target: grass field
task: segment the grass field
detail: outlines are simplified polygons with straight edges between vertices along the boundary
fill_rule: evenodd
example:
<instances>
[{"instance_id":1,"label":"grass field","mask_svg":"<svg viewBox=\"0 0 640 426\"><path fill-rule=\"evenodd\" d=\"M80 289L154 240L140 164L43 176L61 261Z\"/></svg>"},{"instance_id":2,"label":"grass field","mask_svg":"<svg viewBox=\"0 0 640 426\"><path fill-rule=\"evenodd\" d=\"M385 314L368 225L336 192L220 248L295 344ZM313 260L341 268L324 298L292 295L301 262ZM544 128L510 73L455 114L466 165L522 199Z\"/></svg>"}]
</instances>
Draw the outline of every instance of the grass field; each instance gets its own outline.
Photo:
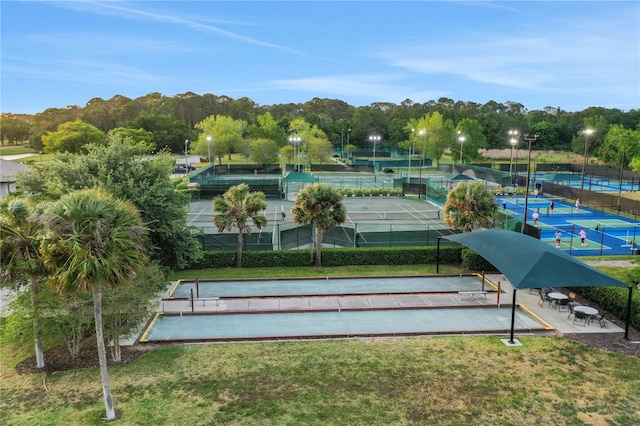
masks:
<instances>
[{"instance_id":1,"label":"grass field","mask_svg":"<svg viewBox=\"0 0 640 426\"><path fill-rule=\"evenodd\" d=\"M539 337L519 335L522 347L507 347L495 336L463 336L245 343L198 345L173 345L157 349L127 365L109 368L115 406L122 416L115 424L124 425L428 425L640 425L640 359L615 353L609 353L555 336ZM13 367L32 352L31 345L19 347L0 339L0 408L2 425L101 425L104 411L99 371L93 368L51 374L17 375ZM346 268L268 268L268 276L324 276L418 274L433 272L424 267L367 266ZM265 275L265 269L192 270L200 278L248 278ZM182 272L172 277L189 278L192 273Z\"/></svg>"},{"instance_id":2,"label":"grass field","mask_svg":"<svg viewBox=\"0 0 640 426\"><path fill-rule=\"evenodd\" d=\"M31 148L24 146L0 146L0 155L15 155L32 153L37 156L37 151Z\"/></svg>"},{"instance_id":3,"label":"grass field","mask_svg":"<svg viewBox=\"0 0 640 426\"><path fill-rule=\"evenodd\" d=\"M527 424L550 425L636 425L640 423L640 359L596 350L558 337L521 337L522 347L505 347L497 337L457 337L379 339L223 344L188 346L175 345L156 350L128 365L109 368L116 409L122 413L120 425L201 425L222 424L245 425L506 425ZM100 425L104 410L98 369L87 369L50 375L17 376L4 367L2 383L2 423L8 425Z\"/></svg>"}]
</instances>

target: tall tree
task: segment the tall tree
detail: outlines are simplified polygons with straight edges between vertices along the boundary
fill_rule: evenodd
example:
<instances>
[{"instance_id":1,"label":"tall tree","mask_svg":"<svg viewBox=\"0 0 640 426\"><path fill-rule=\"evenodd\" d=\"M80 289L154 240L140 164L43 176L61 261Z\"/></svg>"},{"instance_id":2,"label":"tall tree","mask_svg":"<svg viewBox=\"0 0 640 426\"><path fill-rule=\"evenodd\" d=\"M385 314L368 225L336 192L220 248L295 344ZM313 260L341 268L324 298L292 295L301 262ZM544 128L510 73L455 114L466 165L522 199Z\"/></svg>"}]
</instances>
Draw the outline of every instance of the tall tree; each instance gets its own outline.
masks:
<instances>
[{"instance_id":1,"label":"tall tree","mask_svg":"<svg viewBox=\"0 0 640 426\"><path fill-rule=\"evenodd\" d=\"M478 150L482 148L486 148L486 138L483 133L482 125L474 119L466 118L459 121L457 128L461 135L465 138L464 142L457 140L456 145L463 144L459 146L452 147L452 152L454 152L458 149L462 149L463 155L463 159L474 160L481 158ZM447 130L446 121L443 126L444 138L453 138L453 132Z\"/></svg>"},{"instance_id":2,"label":"tall tree","mask_svg":"<svg viewBox=\"0 0 640 426\"><path fill-rule=\"evenodd\" d=\"M316 266L321 266L321 256L323 236L325 232L334 228L343 223L346 219L346 208L342 202L343 197L340 191L325 183L315 183L304 187L297 195L295 204L291 210L293 220L296 224L303 225L313 224L315 228L316 258Z\"/></svg>"},{"instance_id":3,"label":"tall tree","mask_svg":"<svg viewBox=\"0 0 640 426\"><path fill-rule=\"evenodd\" d=\"M222 196L217 197L213 200L214 222L219 232L236 229L238 230L238 248L236 260L236 265L239 269L242 265L243 236L251 232L251 222L259 229L267 225L267 218L261 212L267 208L267 203L264 193L260 192L251 192L248 185L244 183L230 187Z\"/></svg>"},{"instance_id":4,"label":"tall tree","mask_svg":"<svg viewBox=\"0 0 640 426\"><path fill-rule=\"evenodd\" d=\"M0 258L2 267L0 271L0 279L4 285L13 286L28 280L31 300L33 330L37 368L44 368L45 362L40 331L40 307L38 289L40 281L47 276L40 250L40 245L43 234L41 225L31 220L33 214L39 212L41 208L34 206L25 198L18 198L1 207L0 214Z\"/></svg>"},{"instance_id":5,"label":"tall tree","mask_svg":"<svg viewBox=\"0 0 640 426\"><path fill-rule=\"evenodd\" d=\"M4 144L5 142L9 142L13 144L17 144L28 140L32 126L29 121L15 117L2 115L0 118L0 143Z\"/></svg>"},{"instance_id":6,"label":"tall tree","mask_svg":"<svg viewBox=\"0 0 640 426\"><path fill-rule=\"evenodd\" d=\"M208 155L210 150L212 157L218 157L219 164L221 165L223 156L228 153L230 159L232 153L244 139L243 135L247 125L246 121L240 120L235 120L228 116L210 116L200 122L194 126L202 132L192 150L201 155ZM206 138L211 137L210 141Z\"/></svg>"},{"instance_id":7,"label":"tall tree","mask_svg":"<svg viewBox=\"0 0 640 426\"><path fill-rule=\"evenodd\" d=\"M444 216L444 221L448 226L468 232L482 228L490 228L494 226L494 218L497 207L494 201L494 194L480 182L461 182L449 192L443 208Z\"/></svg>"},{"instance_id":8,"label":"tall tree","mask_svg":"<svg viewBox=\"0 0 640 426\"><path fill-rule=\"evenodd\" d=\"M86 145L93 144L102 145L106 145L107 141L105 134L97 128L89 124L83 122L79 120L65 123L59 126L57 131L48 133L41 138L46 152L59 152L80 153Z\"/></svg>"},{"instance_id":9,"label":"tall tree","mask_svg":"<svg viewBox=\"0 0 640 426\"><path fill-rule=\"evenodd\" d=\"M626 129L621 125L617 124L611 126L605 136L603 145L600 147L599 154L600 158L614 167L626 167L634 157L640 157L640 131L630 129Z\"/></svg>"},{"instance_id":10,"label":"tall tree","mask_svg":"<svg viewBox=\"0 0 640 426\"><path fill-rule=\"evenodd\" d=\"M264 138L272 140L280 147L284 146L287 142L286 136L286 132L273 117L270 112L257 116L257 125L252 125L248 127L250 138Z\"/></svg>"},{"instance_id":11,"label":"tall tree","mask_svg":"<svg viewBox=\"0 0 640 426\"><path fill-rule=\"evenodd\" d=\"M275 141L263 138L258 138L250 141L249 155L252 160L259 164L263 164L277 163L278 159L278 146Z\"/></svg>"},{"instance_id":12,"label":"tall tree","mask_svg":"<svg viewBox=\"0 0 640 426\"><path fill-rule=\"evenodd\" d=\"M21 191L28 191L35 198L46 200L56 200L68 192L85 188L101 187L119 197L130 201L137 205L150 229L147 242L149 254L163 266L172 269L185 269L202 256L201 248L186 222L188 201L188 196L181 192L176 191L169 178L174 162L168 153L161 153L151 158L146 158L151 152L152 146L143 142L136 143L128 138L122 139L117 132L109 135L109 146L89 146L86 155L60 155L50 161L35 164L26 172L19 175L17 184Z\"/></svg>"},{"instance_id":13,"label":"tall tree","mask_svg":"<svg viewBox=\"0 0 640 426\"><path fill-rule=\"evenodd\" d=\"M118 199L103 189L87 189L65 195L46 213L40 217L40 221L47 227L48 235L43 245L43 251L46 264L52 273L50 283L61 292L91 291L93 300L96 337L106 414L106 420L114 420L116 416L108 374L106 352L102 318L102 285L117 287L133 279L138 271L143 268L147 261L143 239L146 231L137 209L132 203Z\"/></svg>"}]
</instances>

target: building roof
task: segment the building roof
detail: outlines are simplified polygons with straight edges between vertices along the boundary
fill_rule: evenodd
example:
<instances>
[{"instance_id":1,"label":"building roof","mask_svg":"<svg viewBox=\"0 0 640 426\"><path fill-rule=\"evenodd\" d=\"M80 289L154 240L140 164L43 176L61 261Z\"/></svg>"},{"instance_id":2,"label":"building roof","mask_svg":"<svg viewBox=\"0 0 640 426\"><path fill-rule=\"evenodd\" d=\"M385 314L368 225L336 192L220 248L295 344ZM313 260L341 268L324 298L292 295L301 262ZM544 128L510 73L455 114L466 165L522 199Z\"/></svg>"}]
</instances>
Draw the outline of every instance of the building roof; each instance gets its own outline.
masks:
<instances>
[{"instance_id":1,"label":"building roof","mask_svg":"<svg viewBox=\"0 0 640 426\"><path fill-rule=\"evenodd\" d=\"M0 183L12 183L16 181L16 176L18 172L27 170L28 166L24 165L25 164L0 159Z\"/></svg>"}]
</instances>

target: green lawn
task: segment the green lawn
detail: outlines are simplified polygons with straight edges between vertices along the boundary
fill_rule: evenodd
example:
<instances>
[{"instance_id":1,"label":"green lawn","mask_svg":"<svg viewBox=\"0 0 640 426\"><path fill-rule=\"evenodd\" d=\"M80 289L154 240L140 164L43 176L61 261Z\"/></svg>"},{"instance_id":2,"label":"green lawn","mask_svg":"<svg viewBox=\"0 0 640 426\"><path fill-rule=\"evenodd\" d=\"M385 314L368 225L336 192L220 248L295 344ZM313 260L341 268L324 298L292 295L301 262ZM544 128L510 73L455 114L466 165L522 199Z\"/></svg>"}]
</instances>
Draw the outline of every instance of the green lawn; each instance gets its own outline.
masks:
<instances>
[{"instance_id":1,"label":"green lawn","mask_svg":"<svg viewBox=\"0 0 640 426\"><path fill-rule=\"evenodd\" d=\"M176 345L156 350L128 365L109 368L116 409L122 412L121 425L407 425L531 425L640 425L640 359L596 350L558 337L520 337L523 347L505 347L497 336L437 337L220 344L188 346ZM100 425L104 409L98 369L94 368L50 375L17 376L3 363L1 391L2 425Z\"/></svg>"},{"instance_id":2,"label":"green lawn","mask_svg":"<svg viewBox=\"0 0 640 426\"><path fill-rule=\"evenodd\" d=\"M23 154L32 153L37 156L37 151L29 147L23 146L15 146L11 145L13 146L0 146L0 155L16 155Z\"/></svg>"},{"instance_id":3,"label":"green lawn","mask_svg":"<svg viewBox=\"0 0 640 426\"><path fill-rule=\"evenodd\" d=\"M506 347L497 336L442 336L430 337L216 344L204 345L173 345L154 350L130 364L109 368L116 409L122 413L119 425L410 425L639 425L640 419L640 359L616 353L609 353L555 336L519 336L522 347ZM31 344L22 348L0 340L0 407L3 425L101 425L104 408L99 371L95 368L44 375L17 375L13 367L32 352ZM178 273L171 278L235 278L300 276L403 275L431 273L430 267L393 266L342 268L280 268L205 270ZM460 272L457 268L447 267L446 272Z\"/></svg>"}]
</instances>

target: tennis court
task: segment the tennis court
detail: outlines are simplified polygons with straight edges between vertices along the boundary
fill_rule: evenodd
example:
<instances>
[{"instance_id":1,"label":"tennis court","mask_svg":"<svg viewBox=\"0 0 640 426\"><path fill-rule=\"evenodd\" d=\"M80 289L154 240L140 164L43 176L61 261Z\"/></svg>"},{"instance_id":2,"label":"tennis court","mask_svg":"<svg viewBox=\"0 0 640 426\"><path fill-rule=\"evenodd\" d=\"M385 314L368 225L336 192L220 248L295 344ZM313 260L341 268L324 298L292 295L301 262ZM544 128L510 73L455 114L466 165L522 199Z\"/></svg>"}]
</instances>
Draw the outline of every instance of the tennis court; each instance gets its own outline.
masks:
<instances>
[{"instance_id":1,"label":"tennis court","mask_svg":"<svg viewBox=\"0 0 640 426\"><path fill-rule=\"evenodd\" d=\"M396 225L404 229L410 226L414 229L421 228L427 225L436 229L442 229L446 228L443 222L440 208L430 202L402 197L386 196L376 197L344 197L343 202L347 210L347 223L362 225L382 224L386 227ZM267 208L263 213L269 221L267 226L263 228L263 232L273 232L276 227L287 226L294 226L290 211L295 204L293 200L267 199ZM190 210L187 216L187 224L202 229L204 233L217 233L217 229L213 223L214 216L212 200L193 200L190 204Z\"/></svg>"},{"instance_id":2,"label":"tennis court","mask_svg":"<svg viewBox=\"0 0 640 426\"><path fill-rule=\"evenodd\" d=\"M555 174L539 173L535 173L531 175L532 182L540 182L547 181L574 188L583 188L590 191L607 193L616 192L629 192L640 191L640 180L621 180L617 179L585 175L583 183L581 174L571 173L559 173Z\"/></svg>"},{"instance_id":3,"label":"tennis court","mask_svg":"<svg viewBox=\"0 0 640 426\"><path fill-rule=\"evenodd\" d=\"M560 229L562 235L560 248L568 251L573 255L621 255L636 254L635 248L640 242L640 223L625 217L613 215L599 210L581 207L577 210L574 204L569 204L561 200L542 196L536 197L530 195L527 205L527 223L534 225L533 213L538 212L540 217L536 225L541 231L541 240L555 246L555 232ZM496 200L501 210L510 216L521 219L524 212L525 197L498 197ZM583 228L587 235L584 245L579 234ZM554 200L554 209L550 208L550 201Z\"/></svg>"}]
</instances>

